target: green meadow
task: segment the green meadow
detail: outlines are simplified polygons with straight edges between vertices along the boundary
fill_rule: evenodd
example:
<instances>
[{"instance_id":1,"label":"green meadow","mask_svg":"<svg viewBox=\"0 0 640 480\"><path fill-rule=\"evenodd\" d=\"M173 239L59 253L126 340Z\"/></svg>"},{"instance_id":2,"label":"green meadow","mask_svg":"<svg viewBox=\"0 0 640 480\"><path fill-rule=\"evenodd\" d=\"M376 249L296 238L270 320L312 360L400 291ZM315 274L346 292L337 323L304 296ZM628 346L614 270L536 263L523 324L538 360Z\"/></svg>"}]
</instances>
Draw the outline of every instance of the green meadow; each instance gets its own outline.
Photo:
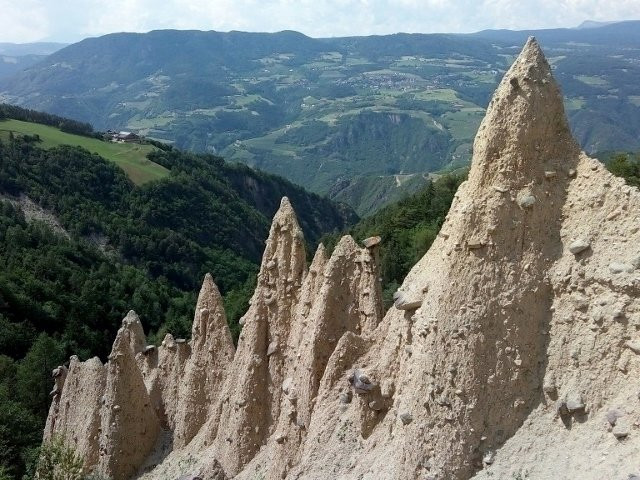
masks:
<instances>
[{"instance_id":1,"label":"green meadow","mask_svg":"<svg viewBox=\"0 0 640 480\"><path fill-rule=\"evenodd\" d=\"M66 133L50 126L17 120L10 119L0 121L0 139L7 139L10 131L17 135L38 135L41 141L40 146L44 148L51 148L61 145L72 145L81 147L106 159L112 161L125 171L131 180L137 185L166 177L169 172L166 168L147 159L147 154L156 148L148 144L106 142L99 139Z\"/></svg>"}]
</instances>

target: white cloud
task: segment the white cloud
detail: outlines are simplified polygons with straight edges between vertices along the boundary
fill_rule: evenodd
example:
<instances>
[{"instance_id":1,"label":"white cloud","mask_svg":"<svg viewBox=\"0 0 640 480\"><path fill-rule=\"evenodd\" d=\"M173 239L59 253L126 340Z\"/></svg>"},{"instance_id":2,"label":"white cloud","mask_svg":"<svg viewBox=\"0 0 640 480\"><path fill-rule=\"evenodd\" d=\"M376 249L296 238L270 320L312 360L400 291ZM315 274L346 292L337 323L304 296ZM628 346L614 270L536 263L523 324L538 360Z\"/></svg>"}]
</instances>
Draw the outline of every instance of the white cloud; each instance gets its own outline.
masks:
<instances>
[{"instance_id":1,"label":"white cloud","mask_svg":"<svg viewBox=\"0 0 640 480\"><path fill-rule=\"evenodd\" d=\"M156 0L69 0L60 3L49 0L22 0L19 5L15 0L0 0L0 41L24 42L45 39L68 41L118 31L143 31L166 28L214 30L276 31L287 29L297 30L311 36L333 36L379 34L398 32L469 32L489 28L548 28L577 25L585 20L611 20L640 19L640 1L636 0L487 0L164 0L160 3Z\"/></svg>"},{"instance_id":2,"label":"white cloud","mask_svg":"<svg viewBox=\"0 0 640 480\"><path fill-rule=\"evenodd\" d=\"M36 41L49 35L49 17L44 6L42 1L36 0L25 0L19 3L11 0L0 0L0 33L0 42L5 41L28 42Z\"/></svg>"}]
</instances>

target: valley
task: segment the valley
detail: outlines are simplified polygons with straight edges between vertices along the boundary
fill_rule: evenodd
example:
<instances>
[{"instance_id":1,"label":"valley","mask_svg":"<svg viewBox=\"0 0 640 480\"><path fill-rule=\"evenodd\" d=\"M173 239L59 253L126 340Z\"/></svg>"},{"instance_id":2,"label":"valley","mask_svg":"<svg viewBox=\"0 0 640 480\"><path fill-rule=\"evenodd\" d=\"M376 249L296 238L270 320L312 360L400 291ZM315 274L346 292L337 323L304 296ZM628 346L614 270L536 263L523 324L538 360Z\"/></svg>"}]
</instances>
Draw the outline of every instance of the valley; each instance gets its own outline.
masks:
<instances>
[{"instance_id":1,"label":"valley","mask_svg":"<svg viewBox=\"0 0 640 480\"><path fill-rule=\"evenodd\" d=\"M640 148L637 130L640 125L640 91L636 79L640 73L640 32L637 22L624 22L591 29L561 29L530 32L486 31L470 35L420 34L315 39L290 31L271 34L165 31L155 31L145 34L114 34L79 42L51 55L44 61L11 78L0 80L0 96L7 101L87 121L99 129L129 129L187 150L208 152L286 177L293 182L352 205L361 216L424 185L421 179L430 172L446 171L469 164L471 143L493 90L529 32L536 34L548 53L550 63L565 94L565 104L572 129L585 151L594 153L605 150L634 150ZM390 188L396 175L416 175L405 187ZM372 195L360 194L365 187Z\"/></svg>"}]
</instances>

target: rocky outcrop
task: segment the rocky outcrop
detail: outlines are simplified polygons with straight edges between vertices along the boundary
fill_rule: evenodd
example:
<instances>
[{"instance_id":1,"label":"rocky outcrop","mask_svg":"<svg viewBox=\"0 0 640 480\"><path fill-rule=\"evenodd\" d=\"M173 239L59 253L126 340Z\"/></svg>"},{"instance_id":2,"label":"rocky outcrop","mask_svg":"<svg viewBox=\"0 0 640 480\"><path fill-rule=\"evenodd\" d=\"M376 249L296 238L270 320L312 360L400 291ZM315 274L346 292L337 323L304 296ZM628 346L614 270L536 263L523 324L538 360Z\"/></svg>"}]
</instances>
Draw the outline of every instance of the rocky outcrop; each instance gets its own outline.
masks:
<instances>
[{"instance_id":1,"label":"rocky outcrop","mask_svg":"<svg viewBox=\"0 0 640 480\"><path fill-rule=\"evenodd\" d=\"M537 42L531 38L497 89L477 135L469 178L460 188L436 242L411 271L394 297L395 305L383 316L377 257L385 241L373 236L361 248L348 236L341 240L329 259L321 245L307 269L303 237L290 203L285 198L274 218L250 308L242 319L243 330L234 353L219 294L210 276L206 277L198 301L190 343L167 337L159 348L146 347L139 324L131 314L118 335L109 363L72 361L68 371L59 368L45 436L61 433L85 455L86 466L119 480L142 474L142 478L267 479L294 478L422 479L515 478L626 478L640 473L634 462L640 451L638 377L640 366L640 193L606 172L602 165L581 153L568 128L560 92Z\"/></svg>"},{"instance_id":2,"label":"rocky outcrop","mask_svg":"<svg viewBox=\"0 0 640 480\"><path fill-rule=\"evenodd\" d=\"M101 425L100 414L106 379L106 369L97 357L81 363L76 356L71 356L68 370L63 366L54 369L53 374L55 381L55 386L52 392L53 398L45 428L44 441L49 440L54 433L64 435L67 441L84 458L85 466L88 470L97 464L99 459L99 436Z\"/></svg>"},{"instance_id":3,"label":"rocky outcrop","mask_svg":"<svg viewBox=\"0 0 640 480\"><path fill-rule=\"evenodd\" d=\"M45 429L45 441L57 434L64 436L84 459L86 471L97 471L113 479L130 478L143 469L152 466L174 448L186 445L205 423L216 399L234 351L219 292L210 275L206 275L198 300L191 343L166 335L160 347L147 346L140 321L135 312L129 312L117 334L108 362L104 366L97 357L82 363L72 356L68 370L63 366L54 370L55 387L52 393L54 397Z\"/></svg>"}]
</instances>

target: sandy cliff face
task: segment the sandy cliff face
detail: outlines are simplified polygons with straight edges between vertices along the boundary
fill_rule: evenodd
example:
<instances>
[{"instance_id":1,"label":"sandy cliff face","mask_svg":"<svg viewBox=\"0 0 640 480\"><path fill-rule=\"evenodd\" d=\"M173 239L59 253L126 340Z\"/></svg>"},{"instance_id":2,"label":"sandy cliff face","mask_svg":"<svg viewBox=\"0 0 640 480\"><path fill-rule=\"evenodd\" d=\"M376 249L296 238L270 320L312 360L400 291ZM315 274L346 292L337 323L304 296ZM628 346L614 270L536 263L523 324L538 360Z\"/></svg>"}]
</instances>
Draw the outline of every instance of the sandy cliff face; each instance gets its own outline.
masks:
<instances>
[{"instance_id":1,"label":"sandy cliff face","mask_svg":"<svg viewBox=\"0 0 640 480\"><path fill-rule=\"evenodd\" d=\"M85 456L86 466L118 479L136 478L163 479L198 475L205 479L244 478L464 479L473 478L625 478L640 473L640 243L640 193L607 173L601 164L583 155L570 135L559 90L538 44L531 38L498 88L476 137L470 177L460 188L436 242L399 288L395 305L383 316L375 240L362 249L349 237L343 238L329 259L321 246L310 266L306 266L303 237L291 206L285 198L273 221L254 295L235 354L217 289L208 275L199 296L190 343L167 337L160 348L146 347L138 319L131 313L123 323L107 366L95 359L56 370L56 387L44 438L60 432Z\"/></svg>"}]
</instances>

